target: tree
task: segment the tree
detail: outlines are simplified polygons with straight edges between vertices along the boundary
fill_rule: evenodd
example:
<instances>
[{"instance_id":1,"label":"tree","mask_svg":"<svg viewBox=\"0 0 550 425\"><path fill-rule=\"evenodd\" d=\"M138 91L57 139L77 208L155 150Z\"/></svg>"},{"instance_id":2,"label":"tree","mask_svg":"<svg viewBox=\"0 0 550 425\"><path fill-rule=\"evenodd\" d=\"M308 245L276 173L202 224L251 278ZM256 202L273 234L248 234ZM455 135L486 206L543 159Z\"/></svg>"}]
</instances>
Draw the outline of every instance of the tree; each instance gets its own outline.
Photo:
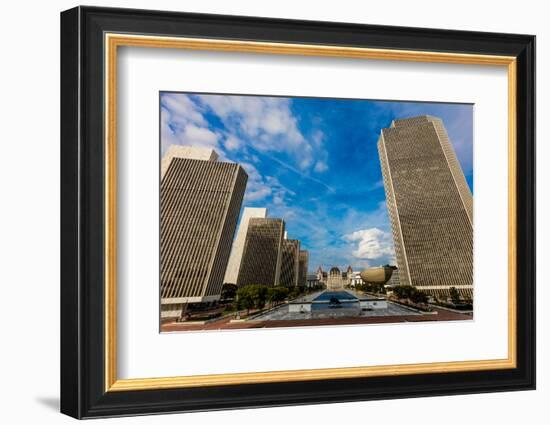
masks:
<instances>
[{"instance_id":1,"label":"tree","mask_svg":"<svg viewBox=\"0 0 550 425\"><path fill-rule=\"evenodd\" d=\"M285 300L288 296L289 292L288 288L287 288L283 286L277 286L269 288L268 289L267 296L267 300L272 304L277 304Z\"/></svg>"},{"instance_id":2,"label":"tree","mask_svg":"<svg viewBox=\"0 0 550 425\"><path fill-rule=\"evenodd\" d=\"M289 289L283 286L280 286L276 288L277 290L276 294L277 294L276 300L274 301L278 302L282 302L287 299L289 295Z\"/></svg>"},{"instance_id":3,"label":"tree","mask_svg":"<svg viewBox=\"0 0 550 425\"><path fill-rule=\"evenodd\" d=\"M415 287L414 291L412 291L410 300L416 304L427 303L428 299L428 297L425 293L420 290L418 290Z\"/></svg>"},{"instance_id":4,"label":"tree","mask_svg":"<svg viewBox=\"0 0 550 425\"><path fill-rule=\"evenodd\" d=\"M267 295L267 299L268 303L272 306L276 301L277 295L277 287L271 287L269 288L268 289Z\"/></svg>"},{"instance_id":5,"label":"tree","mask_svg":"<svg viewBox=\"0 0 550 425\"><path fill-rule=\"evenodd\" d=\"M268 290L267 286L263 285L251 285L250 288L254 302L255 308L260 309L264 308L264 307L266 303Z\"/></svg>"},{"instance_id":6,"label":"tree","mask_svg":"<svg viewBox=\"0 0 550 425\"><path fill-rule=\"evenodd\" d=\"M450 296L453 303L454 304L458 304L460 301L460 295L458 291L455 287L451 287L449 290Z\"/></svg>"},{"instance_id":7,"label":"tree","mask_svg":"<svg viewBox=\"0 0 550 425\"><path fill-rule=\"evenodd\" d=\"M250 286L245 286L238 289L236 294L237 300L237 309L246 309L248 315L253 307L255 303Z\"/></svg>"},{"instance_id":8,"label":"tree","mask_svg":"<svg viewBox=\"0 0 550 425\"><path fill-rule=\"evenodd\" d=\"M401 285L394 288L394 293L398 299L409 299L411 294L412 290L413 287L409 285Z\"/></svg>"},{"instance_id":9,"label":"tree","mask_svg":"<svg viewBox=\"0 0 550 425\"><path fill-rule=\"evenodd\" d=\"M237 291L237 307L240 309L246 308L248 313L250 313L250 309L254 308L261 309L264 307L267 299L268 290L267 286L263 285L249 285L239 288Z\"/></svg>"},{"instance_id":10,"label":"tree","mask_svg":"<svg viewBox=\"0 0 550 425\"><path fill-rule=\"evenodd\" d=\"M224 283L222 287L221 294L221 299L222 301L233 300L235 297L238 289L237 285L230 283Z\"/></svg>"},{"instance_id":11,"label":"tree","mask_svg":"<svg viewBox=\"0 0 550 425\"><path fill-rule=\"evenodd\" d=\"M427 295L423 292L410 285L401 285L394 288L393 287L393 291L397 298L401 299L405 299L417 304L422 303L427 303L428 299Z\"/></svg>"},{"instance_id":12,"label":"tree","mask_svg":"<svg viewBox=\"0 0 550 425\"><path fill-rule=\"evenodd\" d=\"M296 298L300 296L301 294L300 289L297 287L293 287L291 291L290 292L289 298Z\"/></svg>"},{"instance_id":13,"label":"tree","mask_svg":"<svg viewBox=\"0 0 550 425\"><path fill-rule=\"evenodd\" d=\"M254 300L254 304L257 309L261 309L265 307L265 304L267 300L267 286L263 285L253 285L251 286L252 296Z\"/></svg>"},{"instance_id":14,"label":"tree","mask_svg":"<svg viewBox=\"0 0 550 425\"><path fill-rule=\"evenodd\" d=\"M376 283L378 284L373 284L372 288L372 292L379 293L385 293L386 291L383 283Z\"/></svg>"}]
</instances>

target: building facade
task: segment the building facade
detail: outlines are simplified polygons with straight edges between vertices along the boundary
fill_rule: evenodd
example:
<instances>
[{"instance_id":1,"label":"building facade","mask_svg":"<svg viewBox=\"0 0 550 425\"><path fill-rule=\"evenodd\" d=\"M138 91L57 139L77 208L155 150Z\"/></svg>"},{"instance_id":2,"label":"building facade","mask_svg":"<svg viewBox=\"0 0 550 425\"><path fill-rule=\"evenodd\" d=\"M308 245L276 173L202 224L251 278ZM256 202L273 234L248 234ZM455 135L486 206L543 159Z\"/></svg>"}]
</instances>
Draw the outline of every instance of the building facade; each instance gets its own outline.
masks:
<instances>
[{"instance_id":1,"label":"building facade","mask_svg":"<svg viewBox=\"0 0 550 425\"><path fill-rule=\"evenodd\" d=\"M224 280L224 283L237 284L238 275L240 269L249 222L251 218L267 218L267 208L254 208L246 207L243 211L235 239L233 244Z\"/></svg>"},{"instance_id":2,"label":"building facade","mask_svg":"<svg viewBox=\"0 0 550 425\"><path fill-rule=\"evenodd\" d=\"M306 250L300 250L299 255L299 267L298 282L298 286L307 286L307 276L309 264L309 252Z\"/></svg>"},{"instance_id":3,"label":"building facade","mask_svg":"<svg viewBox=\"0 0 550 425\"><path fill-rule=\"evenodd\" d=\"M281 271L279 284L288 287L294 287L298 286L299 270L299 264L300 242L299 240L291 239L283 239L282 246Z\"/></svg>"},{"instance_id":4,"label":"building facade","mask_svg":"<svg viewBox=\"0 0 550 425\"><path fill-rule=\"evenodd\" d=\"M398 267L392 266L393 270L393 272L390 278L386 284L388 287L400 286L399 271Z\"/></svg>"},{"instance_id":5,"label":"building facade","mask_svg":"<svg viewBox=\"0 0 550 425\"><path fill-rule=\"evenodd\" d=\"M280 281L282 254L282 248L285 225L283 219L271 218L250 218L240 267L236 284L240 287L248 285L257 284L265 285L270 287L278 285Z\"/></svg>"},{"instance_id":6,"label":"building facade","mask_svg":"<svg viewBox=\"0 0 550 425\"><path fill-rule=\"evenodd\" d=\"M187 147L187 149L169 149L168 159L162 163L161 172L160 205L160 261L161 319L179 318L188 304L212 302L219 299L236 226L247 182L247 175L243 168L236 164L216 161L217 156L213 150Z\"/></svg>"},{"instance_id":7,"label":"building facade","mask_svg":"<svg viewBox=\"0 0 550 425\"><path fill-rule=\"evenodd\" d=\"M352 287L354 287L363 283L363 281L361 278L360 273L359 271L355 271L350 274L350 276L348 276L349 280L349 285Z\"/></svg>"},{"instance_id":8,"label":"building facade","mask_svg":"<svg viewBox=\"0 0 550 425\"><path fill-rule=\"evenodd\" d=\"M166 152L163 156L161 162L161 181L163 178L171 163L174 158L181 158L211 161L215 161L218 159L218 155L214 149L184 145L170 145Z\"/></svg>"},{"instance_id":9,"label":"building facade","mask_svg":"<svg viewBox=\"0 0 550 425\"><path fill-rule=\"evenodd\" d=\"M308 274L306 278L306 285L308 288L312 288L321 286L322 284L319 280L318 274Z\"/></svg>"},{"instance_id":10,"label":"building facade","mask_svg":"<svg viewBox=\"0 0 550 425\"><path fill-rule=\"evenodd\" d=\"M443 298L448 296L450 287L455 287L465 298L473 298L473 198L442 121L438 118L430 116L420 116L412 118L393 121L391 127L382 130L378 143L378 148L386 195L386 200L391 224L399 276L400 285L412 285L434 296Z\"/></svg>"},{"instance_id":11,"label":"building facade","mask_svg":"<svg viewBox=\"0 0 550 425\"><path fill-rule=\"evenodd\" d=\"M318 281L329 290L339 290L343 289L347 286L351 285L351 279L353 275L353 270L350 265L345 272L341 272L338 267L333 267L327 272L323 271L322 267L320 266L317 271Z\"/></svg>"}]
</instances>

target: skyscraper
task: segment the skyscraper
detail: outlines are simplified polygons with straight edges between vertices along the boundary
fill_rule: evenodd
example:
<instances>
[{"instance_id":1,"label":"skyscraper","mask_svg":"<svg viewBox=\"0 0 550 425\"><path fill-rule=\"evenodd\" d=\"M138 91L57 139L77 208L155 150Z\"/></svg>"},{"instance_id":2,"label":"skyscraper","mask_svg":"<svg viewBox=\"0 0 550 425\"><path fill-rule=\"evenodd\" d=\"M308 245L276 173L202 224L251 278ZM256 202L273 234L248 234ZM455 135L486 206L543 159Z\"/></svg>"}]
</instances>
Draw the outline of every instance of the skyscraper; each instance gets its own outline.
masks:
<instances>
[{"instance_id":1,"label":"skyscraper","mask_svg":"<svg viewBox=\"0 0 550 425\"><path fill-rule=\"evenodd\" d=\"M306 250L300 250L299 255L299 264L298 285L301 286L306 286L307 284L307 277L309 262L309 252Z\"/></svg>"},{"instance_id":2,"label":"skyscraper","mask_svg":"<svg viewBox=\"0 0 550 425\"><path fill-rule=\"evenodd\" d=\"M418 117L393 121L391 127L382 130L378 143L378 148L383 177L389 216L391 224L400 281L400 285L412 285L430 294L441 297L448 296L450 287L454 287L465 297L471 298L473 294L473 202L472 195L443 124L439 118L428 116Z\"/></svg>"},{"instance_id":3,"label":"skyscraper","mask_svg":"<svg viewBox=\"0 0 550 425\"><path fill-rule=\"evenodd\" d=\"M219 299L239 213L247 181L247 174L238 164L216 161L217 155L210 149L185 147L186 149L169 149L170 158L162 163L160 198L161 319L180 318L184 305L190 303L210 302Z\"/></svg>"},{"instance_id":4,"label":"skyscraper","mask_svg":"<svg viewBox=\"0 0 550 425\"><path fill-rule=\"evenodd\" d=\"M283 219L271 218L250 218L240 267L237 281L238 287L254 284L260 284L268 286L274 286L279 284L281 267L282 247L285 225Z\"/></svg>"},{"instance_id":5,"label":"skyscraper","mask_svg":"<svg viewBox=\"0 0 550 425\"><path fill-rule=\"evenodd\" d=\"M208 148L184 145L170 145L166 152L163 156L161 162L161 181L174 158L181 158L202 160L211 161L216 161L218 158L218 154L212 149Z\"/></svg>"},{"instance_id":6,"label":"skyscraper","mask_svg":"<svg viewBox=\"0 0 550 425\"><path fill-rule=\"evenodd\" d=\"M287 287L293 287L298 286L299 268L299 263L300 241L292 239L284 239L282 245L282 256L281 267L280 284Z\"/></svg>"},{"instance_id":7,"label":"skyscraper","mask_svg":"<svg viewBox=\"0 0 550 425\"><path fill-rule=\"evenodd\" d=\"M225 274L224 283L238 284L237 283L238 276L243 254L249 222L251 218L267 218L267 208L257 208L245 207L237 231L237 235L234 241L226 273Z\"/></svg>"}]
</instances>

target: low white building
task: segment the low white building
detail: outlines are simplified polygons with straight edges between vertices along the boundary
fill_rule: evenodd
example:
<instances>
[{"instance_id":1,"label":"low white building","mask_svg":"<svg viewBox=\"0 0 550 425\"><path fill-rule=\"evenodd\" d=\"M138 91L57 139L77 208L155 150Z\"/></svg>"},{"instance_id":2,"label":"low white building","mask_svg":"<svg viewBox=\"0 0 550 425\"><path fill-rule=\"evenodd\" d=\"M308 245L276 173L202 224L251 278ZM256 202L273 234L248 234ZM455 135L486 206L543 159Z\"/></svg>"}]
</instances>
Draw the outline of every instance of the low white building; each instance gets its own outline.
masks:
<instances>
[{"instance_id":1,"label":"low white building","mask_svg":"<svg viewBox=\"0 0 550 425\"><path fill-rule=\"evenodd\" d=\"M359 284L362 284L363 282L360 276L360 272L355 271L357 272L351 272L351 276L348 277L350 286L353 287L354 287Z\"/></svg>"}]
</instances>

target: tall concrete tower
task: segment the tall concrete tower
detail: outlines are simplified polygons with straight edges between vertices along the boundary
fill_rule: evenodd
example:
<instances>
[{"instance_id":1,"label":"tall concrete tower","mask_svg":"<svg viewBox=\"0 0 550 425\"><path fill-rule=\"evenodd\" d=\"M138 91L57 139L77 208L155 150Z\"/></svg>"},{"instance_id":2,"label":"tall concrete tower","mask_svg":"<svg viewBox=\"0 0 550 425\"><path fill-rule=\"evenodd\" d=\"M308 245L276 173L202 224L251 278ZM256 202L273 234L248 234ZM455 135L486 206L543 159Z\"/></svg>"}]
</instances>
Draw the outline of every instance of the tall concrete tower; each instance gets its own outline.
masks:
<instances>
[{"instance_id":1,"label":"tall concrete tower","mask_svg":"<svg viewBox=\"0 0 550 425\"><path fill-rule=\"evenodd\" d=\"M294 287L298 286L299 270L299 264L300 242L299 240L291 239L284 239L282 245L282 252L281 271L280 284L287 287Z\"/></svg>"},{"instance_id":2,"label":"tall concrete tower","mask_svg":"<svg viewBox=\"0 0 550 425\"><path fill-rule=\"evenodd\" d=\"M301 286L306 286L307 284L307 278L309 262L309 252L306 250L300 250L299 255L299 266L298 285Z\"/></svg>"},{"instance_id":3,"label":"tall concrete tower","mask_svg":"<svg viewBox=\"0 0 550 425\"><path fill-rule=\"evenodd\" d=\"M280 281L282 254L282 248L285 226L283 219L273 218L250 218L240 267L237 282L239 287L255 284L259 284L269 286L274 286L279 285Z\"/></svg>"},{"instance_id":4,"label":"tall concrete tower","mask_svg":"<svg viewBox=\"0 0 550 425\"><path fill-rule=\"evenodd\" d=\"M386 199L399 271L400 284L412 285L432 295L443 297L448 296L450 287L455 287L464 297L473 298L473 202L472 195L442 121L438 118L430 116L420 116L411 118L393 121L390 128L383 129L378 142L378 148L386 195Z\"/></svg>"},{"instance_id":5,"label":"tall concrete tower","mask_svg":"<svg viewBox=\"0 0 550 425\"><path fill-rule=\"evenodd\" d=\"M247 175L242 167L237 164L216 161L217 155L212 149L186 147L170 149L162 163L160 198L160 244L161 318L166 320L180 317L185 304L210 302L219 299L236 226L247 182Z\"/></svg>"},{"instance_id":6,"label":"tall concrete tower","mask_svg":"<svg viewBox=\"0 0 550 425\"><path fill-rule=\"evenodd\" d=\"M267 208L256 208L246 207L243 211L237 232L237 235L234 241L226 273L225 274L224 283L237 284L237 280L240 268L250 219L253 218L267 218Z\"/></svg>"}]
</instances>

